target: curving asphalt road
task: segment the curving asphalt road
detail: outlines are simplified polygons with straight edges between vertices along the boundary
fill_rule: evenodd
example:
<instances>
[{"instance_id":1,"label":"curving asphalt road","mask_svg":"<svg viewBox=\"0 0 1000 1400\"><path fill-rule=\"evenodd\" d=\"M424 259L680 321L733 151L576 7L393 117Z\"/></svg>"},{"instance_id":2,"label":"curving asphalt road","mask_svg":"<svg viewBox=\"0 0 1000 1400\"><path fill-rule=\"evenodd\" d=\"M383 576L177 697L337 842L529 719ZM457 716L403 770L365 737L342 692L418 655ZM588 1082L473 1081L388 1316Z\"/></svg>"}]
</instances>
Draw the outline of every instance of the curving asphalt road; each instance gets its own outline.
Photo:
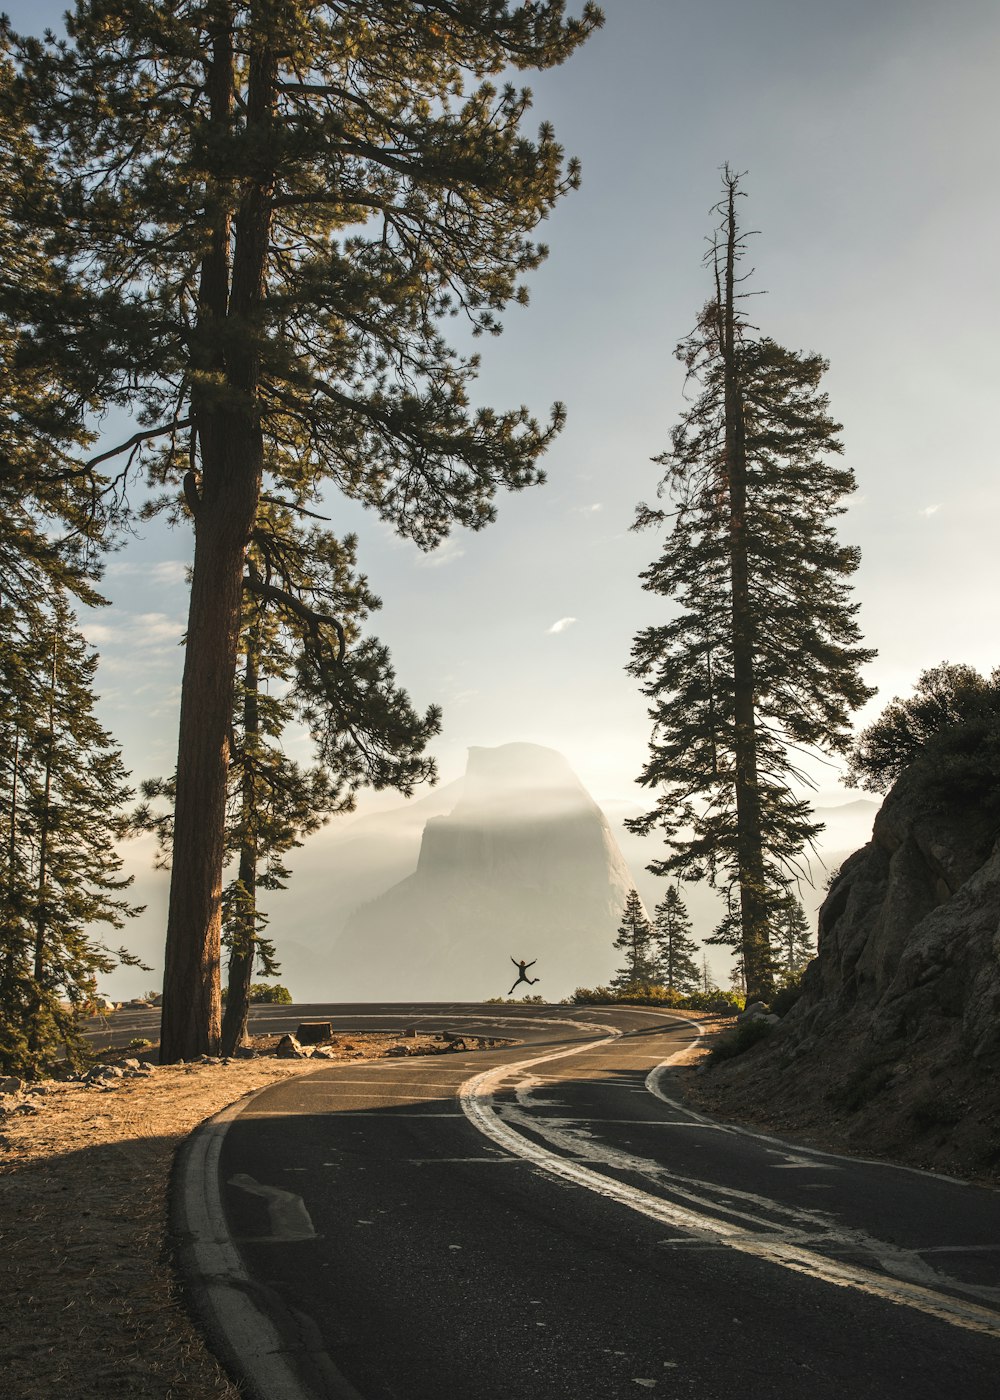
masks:
<instances>
[{"instance_id":1,"label":"curving asphalt road","mask_svg":"<svg viewBox=\"0 0 1000 1400\"><path fill-rule=\"evenodd\" d=\"M322 1066L243 1101L194 1135L179 1165L174 1204L181 1263L193 1301L215 1346L257 1400L560 1400L613 1400L640 1395L765 1400L995 1400L1000 1393L1000 1193L925 1173L821 1153L709 1121L673 1101L670 1066L700 1034L695 1022L645 1009L451 1005L266 1009L279 1029L320 1013L340 1028L420 1028L519 1037L521 1044L497 1051Z\"/></svg>"}]
</instances>

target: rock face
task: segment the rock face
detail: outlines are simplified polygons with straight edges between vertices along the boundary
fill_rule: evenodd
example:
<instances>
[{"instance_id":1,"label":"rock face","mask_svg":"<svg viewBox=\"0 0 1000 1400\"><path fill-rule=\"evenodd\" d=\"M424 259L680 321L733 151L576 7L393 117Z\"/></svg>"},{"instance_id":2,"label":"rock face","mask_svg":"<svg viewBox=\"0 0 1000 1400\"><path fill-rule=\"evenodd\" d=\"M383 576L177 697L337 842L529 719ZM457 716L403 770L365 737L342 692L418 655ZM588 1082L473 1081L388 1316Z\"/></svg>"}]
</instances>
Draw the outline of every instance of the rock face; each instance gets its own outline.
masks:
<instances>
[{"instance_id":1,"label":"rock face","mask_svg":"<svg viewBox=\"0 0 1000 1400\"><path fill-rule=\"evenodd\" d=\"M955 1053L976 1059L1000 1049L1000 844L994 816L956 802L927 804L925 789L903 774L876 818L871 842L845 862L819 913L819 956L808 971L803 998L789 1024L801 1034L818 1030L845 1016L866 1018L873 1041L884 1045L920 1037L953 1041Z\"/></svg>"},{"instance_id":2,"label":"rock face","mask_svg":"<svg viewBox=\"0 0 1000 1400\"><path fill-rule=\"evenodd\" d=\"M821 1128L834 1121L853 1145L914 1162L989 1177L1000 1174L1000 835L995 795L970 797L954 787L928 785L925 774L910 769L900 777L875 820L871 841L844 863L819 912L819 953L805 974L802 996L764 1044L710 1073L716 1109L760 1116L779 1126Z\"/></svg>"},{"instance_id":3,"label":"rock face","mask_svg":"<svg viewBox=\"0 0 1000 1400\"><path fill-rule=\"evenodd\" d=\"M580 985L606 981L613 967L612 943L628 891L635 883L602 813L558 752L530 744L508 744L498 748L471 748L462 795L452 810L425 823L416 870L380 897L358 909L348 921L333 955L350 982L350 963L365 963L367 983L349 994L437 1000L505 995L517 975L509 957L538 960L530 975L542 978L535 988L519 987L516 995L536 992L554 1000Z\"/></svg>"}]
</instances>

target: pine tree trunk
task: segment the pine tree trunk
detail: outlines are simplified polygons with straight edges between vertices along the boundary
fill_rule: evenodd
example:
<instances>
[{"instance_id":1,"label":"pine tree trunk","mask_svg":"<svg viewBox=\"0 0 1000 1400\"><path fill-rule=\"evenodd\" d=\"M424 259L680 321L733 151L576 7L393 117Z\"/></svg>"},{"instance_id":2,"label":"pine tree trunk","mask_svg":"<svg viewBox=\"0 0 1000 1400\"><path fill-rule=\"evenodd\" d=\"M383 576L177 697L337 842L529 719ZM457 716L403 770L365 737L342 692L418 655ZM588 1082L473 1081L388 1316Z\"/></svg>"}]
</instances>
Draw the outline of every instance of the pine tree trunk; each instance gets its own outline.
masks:
<instances>
[{"instance_id":1,"label":"pine tree trunk","mask_svg":"<svg viewBox=\"0 0 1000 1400\"><path fill-rule=\"evenodd\" d=\"M160 1059L164 1063L218 1053L221 1024L219 969L221 933L221 895L225 848L226 797L235 670L237 658L245 549L256 510L260 477L254 469L254 436L249 424L232 424L226 457L211 471L203 437L204 492L196 519L196 541L181 701L171 882L165 957Z\"/></svg>"},{"instance_id":2,"label":"pine tree trunk","mask_svg":"<svg viewBox=\"0 0 1000 1400\"><path fill-rule=\"evenodd\" d=\"M263 470L263 445L257 402L260 367L254 340L255 313L263 298L269 246L272 180L260 176L246 186L234 220L235 242L230 290L230 219L221 214L202 267L199 329L204 331L204 369L225 375L225 387L212 386L210 397L193 390L192 407L201 449L201 490L188 493L195 511L195 549L181 705L172 868L166 947L160 1058L163 1063L219 1052L221 1032L220 958L222 877L225 855L226 793L245 554L256 515ZM208 81L212 120L222 135L230 126L234 100L234 59L227 4L219 4L220 26L214 38ZM269 52L256 47L251 54L246 111L247 130L257 126L261 149L267 149L274 94L274 63ZM253 46L259 34L244 36Z\"/></svg>"},{"instance_id":3,"label":"pine tree trunk","mask_svg":"<svg viewBox=\"0 0 1000 1400\"><path fill-rule=\"evenodd\" d=\"M241 845L238 878L240 889L240 926L229 952L226 1006L222 1022L221 1053L228 1056L247 1040L250 991L256 947L256 887L258 858L256 796L254 779L259 735L258 680L256 660L257 635L254 629L248 638L245 670L243 727L244 761L241 798Z\"/></svg>"},{"instance_id":4,"label":"pine tree trunk","mask_svg":"<svg viewBox=\"0 0 1000 1400\"><path fill-rule=\"evenodd\" d=\"M736 185L732 179L729 188L722 339L725 380L725 447L728 478L734 697L734 776L737 817L737 863L741 902L742 944L748 999L768 998L773 980L769 947L756 744L754 660L755 629L750 600L746 509L747 481L743 402L740 384L735 329L735 262L737 231L734 206Z\"/></svg>"}]
</instances>

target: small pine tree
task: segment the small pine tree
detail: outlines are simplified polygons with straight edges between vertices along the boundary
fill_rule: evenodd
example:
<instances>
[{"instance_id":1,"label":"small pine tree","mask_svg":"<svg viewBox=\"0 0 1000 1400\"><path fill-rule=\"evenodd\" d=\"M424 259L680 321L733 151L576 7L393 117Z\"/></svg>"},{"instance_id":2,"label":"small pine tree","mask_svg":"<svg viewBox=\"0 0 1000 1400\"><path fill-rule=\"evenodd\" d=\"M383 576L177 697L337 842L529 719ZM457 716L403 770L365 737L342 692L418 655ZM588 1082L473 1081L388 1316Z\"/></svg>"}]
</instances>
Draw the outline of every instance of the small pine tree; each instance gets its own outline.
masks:
<instances>
[{"instance_id":1,"label":"small pine tree","mask_svg":"<svg viewBox=\"0 0 1000 1400\"><path fill-rule=\"evenodd\" d=\"M34 1074L49 1069L64 1048L73 1059L82 1048L75 1017L93 1004L98 977L119 963L144 966L124 948L111 952L92 932L95 924L121 929L126 919L142 911L124 897L132 877L123 878L116 843L125 832L124 805L132 795L117 745L95 718L92 685L98 659L75 627L67 601L57 592L28 614L29 629L4 606L5 642L0 651L0 747L8 757L3 769L0 808L3 872L0 881L0 1066L8 1072Z\"/></svg>"},{"instance_id":2,"label":"small pine tree","mask_svg":"<svg viewBox=\"0 0 1000 1400\"><path fill-rule=\"evenodd\" d=\"M695 958L699 945L691 936L691 922L677 885L670 885L664 899L654 910L654 944L658 953L659 979L667 989L687 993L697 990L701 977Z\"/></svg>"},{"instance_id":3,"label":"small pine tree","mask_svg":"<svg viewBox=\"0 0 1000 1400\"><path fill-rule=\"evenodd\" d=\"M617 936L613 943L615 948L625 952L625 962L611 980L611 986L620 989L634 983L649 983L657 981L657 969L655 957L653 928L646 917L637 891L633 889L628 894Z\"/></svg>"},{"instance_id":4,"label":"small pine tree","mask_svg":"<svg viewBox=\"0 0 1000 1400\"><path fill-rule=\"evenodd\" d=\"M816 954L815 944L805 912L800 901L789 890L774 906L771 919L771 935L775 956L776 970L784 982L797 981L806 966Z\"/></svg>"}]
</instances>

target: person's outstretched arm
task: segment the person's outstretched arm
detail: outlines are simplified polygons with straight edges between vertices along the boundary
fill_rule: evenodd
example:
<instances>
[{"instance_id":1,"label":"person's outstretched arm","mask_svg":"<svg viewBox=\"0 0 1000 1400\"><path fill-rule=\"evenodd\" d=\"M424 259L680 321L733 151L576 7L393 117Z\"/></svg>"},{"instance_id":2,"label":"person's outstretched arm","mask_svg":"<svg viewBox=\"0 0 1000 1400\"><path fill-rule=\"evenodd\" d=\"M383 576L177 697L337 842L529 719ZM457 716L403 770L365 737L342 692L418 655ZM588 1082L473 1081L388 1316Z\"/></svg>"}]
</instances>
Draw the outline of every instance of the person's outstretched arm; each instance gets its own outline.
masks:
<instances>
[{"instance_id":1,"label":"person's outstretched arm","mask_svg":"<svg viewBox=\"0 0 1000 1400\"><path fill-rule=\"evenodd\" d=\"M538 960L532 960L532 961L526 964L526 969L532 967L530 966L534 966L537 961Z\"/></svg>"},{"instance_id":2,"label":"person's outstretched arm","mask_svg":"<svg viewBox=\"0 0 1000 1400\"><path fill-rule=\"evenodd\" d=\"M520 967L520 965L518 961L511 956L510 960L516 967Z\"/></svg>"}]
</instances>

